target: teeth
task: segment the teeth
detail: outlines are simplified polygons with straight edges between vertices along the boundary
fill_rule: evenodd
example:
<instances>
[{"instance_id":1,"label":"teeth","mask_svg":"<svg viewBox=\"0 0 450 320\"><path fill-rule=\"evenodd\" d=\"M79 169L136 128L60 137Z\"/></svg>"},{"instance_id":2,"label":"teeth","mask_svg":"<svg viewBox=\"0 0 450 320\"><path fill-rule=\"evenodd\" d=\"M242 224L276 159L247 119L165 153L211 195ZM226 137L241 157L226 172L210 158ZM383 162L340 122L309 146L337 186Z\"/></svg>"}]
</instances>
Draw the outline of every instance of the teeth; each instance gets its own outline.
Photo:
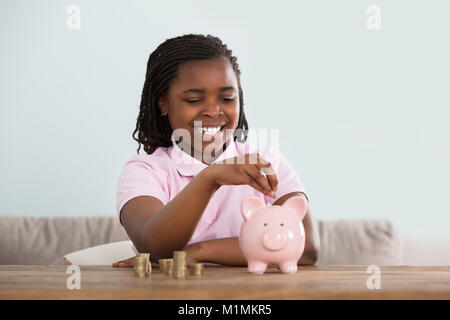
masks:
<instances>
[{"instance_id":1,"label":"teeth","mask_svg":"<svg viewBox=\"0 0 450 320\"><path fill-rule=\"evenodd\" d=\"M211 135L215 134L220 131L220 128L222 127L209 128L203 127L202 130L204 132Z\"/></svg>"}]
</instances>

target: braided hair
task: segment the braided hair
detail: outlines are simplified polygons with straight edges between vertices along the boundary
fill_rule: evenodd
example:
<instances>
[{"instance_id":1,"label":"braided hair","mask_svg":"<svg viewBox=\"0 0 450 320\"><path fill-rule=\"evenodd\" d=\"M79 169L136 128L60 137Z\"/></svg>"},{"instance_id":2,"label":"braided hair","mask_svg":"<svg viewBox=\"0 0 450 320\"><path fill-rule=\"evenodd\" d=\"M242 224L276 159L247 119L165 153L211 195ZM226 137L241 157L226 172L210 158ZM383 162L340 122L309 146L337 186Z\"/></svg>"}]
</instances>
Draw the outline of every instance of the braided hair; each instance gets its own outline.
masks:
<instances>
[{"instance_id":1,"label":"braided hair","mask_svg":"<svg viewBox=\"0 0 450 320\"><path fill-rule=\"evenodd\" d=\"M217 37L210 35L187 34L179 37L168 39L157 47L157 49L151 53L147 65L146 77L141 97L140 110L137 120L136 127L133 133L133 139L138 142L139 146L137 150L138 155L142 144L144 149L147 154L151 154L159 147L168 147L172 146L171 136L173 131L170 125L168 117L162 116L158 104L160 97L167 96L171 82L177 77L178 68L182 63L193 60L202 60L220 57L224 57L228 58L236 75L238 84L240 108L237 130L233 133L233 141L245 142L248 134L248 125L243 109L244 105L242 88L240 82L240 72L236 57L232 55L232 51ZM138 138L134 137L138 132Z\"/></svg>"}]
</instances>

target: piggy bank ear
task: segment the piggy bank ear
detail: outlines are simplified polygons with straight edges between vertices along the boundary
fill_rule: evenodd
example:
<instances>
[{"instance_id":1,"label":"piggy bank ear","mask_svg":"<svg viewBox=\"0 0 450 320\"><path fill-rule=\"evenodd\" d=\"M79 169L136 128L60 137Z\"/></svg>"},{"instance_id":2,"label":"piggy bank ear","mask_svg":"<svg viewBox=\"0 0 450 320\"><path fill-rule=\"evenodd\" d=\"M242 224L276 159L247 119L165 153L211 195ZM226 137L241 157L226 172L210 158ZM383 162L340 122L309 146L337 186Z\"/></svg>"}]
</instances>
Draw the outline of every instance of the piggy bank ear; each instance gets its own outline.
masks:
<instances>
[{"instance_id":1,"label":"piggy bank ear","mask_svg":"<svg viewBox=\"0 0 450 320\"><path fill-rule=\"evenodd\" d=\"M258 209L266 206L264 202L260 199L256 197L250 196L243 198L241 205L241 212L245 220L249 220L251 215Z\"/></svg>"},{"instance_id":2,"label":"piggy bank ear","mask_svg":"<svg viewBox=\"0 0 450 320\"><path fill-rule=\"evenodd\" d=\"M291 209L295 211L298 215L300 218L300 220L303 220L304 216L305 216L308 208L308 206L307 202L305 198L301 196L295 196L290 198L283 203L282 207Z\"/></svg>"}]
</instances>

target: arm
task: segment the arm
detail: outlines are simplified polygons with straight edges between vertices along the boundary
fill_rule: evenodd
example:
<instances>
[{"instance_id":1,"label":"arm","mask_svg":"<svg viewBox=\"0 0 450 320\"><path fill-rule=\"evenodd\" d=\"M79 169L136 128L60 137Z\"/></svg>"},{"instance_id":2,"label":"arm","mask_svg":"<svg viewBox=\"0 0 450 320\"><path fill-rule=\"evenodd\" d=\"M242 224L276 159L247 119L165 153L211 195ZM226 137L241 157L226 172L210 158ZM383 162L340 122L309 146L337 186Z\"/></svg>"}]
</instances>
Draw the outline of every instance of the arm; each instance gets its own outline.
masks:
<instances>
[{"instance_id":1,"label":"arm","mask_svg":"<svg viewBox=\"0 0 450 320\"><path fill-rule=\"evenodd\" d=\"M194 261L198 261L209 262L227 265L240 266L246 266L247 262L240 249L239 244L239 239L236 237L232 237L226 238L217 239L196 243L189 246L185 249L191 254ZM301 265L310 265L315 263L318 258L320 247L320 240L318 230L316 224L311 215L309 209L303 220L306 235L304 252L301 257L298 263ZM286 195L276 200L272 205L281 205L288 199L294 196L303 195L303 193L295 192Z\"/></svg>"},{"instance_id":2,"label":"arm","mask_svg":"<svg viewBox=\"0 0 450 320\"><path fill-rule=\"evenodd\" d=\"M127 202L122 208L120 217L123 225L137 249L141 252L151 252L151 260L156 261L161 258L170 257L174 250L182 250L186 245L192 236L199 221L212 196L219 186L212 183L205 170L203 170L173 199L164 206L160 200L154 197L148 196L142 196L134 198Z\"/></svg>"},{"instance_id":3,"label":"arm","mask_svg":"<svg viewBox=\"0 0 450 320\"><path fill-rule=\"evenodd\" d=\"M264 169L272 169L270 164L257 154L246 154L232 159L231 163L220 162L210 165L202 171L173 199L165 205L157 198L149 196L139 196L128 201L123 207L120 214L121 222L135 246L141 252L150 252L152 261L171 256L174 250L182 250L191 238L202 215L215 191L222 185L237 185L248 184L268 196L276 189L277 180L275 175L263 176L260 171Z\"/></svg>"}]
</instances>

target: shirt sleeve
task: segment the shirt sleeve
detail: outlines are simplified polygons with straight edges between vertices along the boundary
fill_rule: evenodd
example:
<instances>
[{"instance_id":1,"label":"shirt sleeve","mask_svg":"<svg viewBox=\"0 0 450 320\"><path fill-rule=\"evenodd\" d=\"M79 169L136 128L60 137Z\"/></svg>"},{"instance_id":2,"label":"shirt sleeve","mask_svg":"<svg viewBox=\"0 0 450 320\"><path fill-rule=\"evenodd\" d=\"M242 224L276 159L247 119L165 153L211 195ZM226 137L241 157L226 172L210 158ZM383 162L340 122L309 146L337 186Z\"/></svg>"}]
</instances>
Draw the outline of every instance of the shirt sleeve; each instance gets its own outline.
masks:
<instances>
[{"instance_id":1,"label":"shirt sleeve","mask_svg":"<svg viewBox=\"0 0 450 320\"><path fill-rule=\"evenodd\" d=\"M264 196L266 204L272 204L278 199L287 194L294 192L302 192L309 201L305 188L299 177L288 161L281 152L270 152L265 149L260 152L264 159L271 162L271 164L276 174L278 182L276 196L277 197L273 198L268 196Z\"/></svg>"},{"instance_id":2,"label":"shirt sleeve","mask_svg":"<svg viewBox=\"0 0 450 320\"><path fill-rule=\"evenodd\" d=\"M139 155L134 157L125 164L119 178L117 189L117 201L116 203L117 213L120 222L120 212L124 205L130 200L136 197L145 195L154 197L160 200L164 205L167 204L169 197L167 187L165 184L166 178L166 172L156 165L142 159Z\"/></svg>"}]
</instances>

